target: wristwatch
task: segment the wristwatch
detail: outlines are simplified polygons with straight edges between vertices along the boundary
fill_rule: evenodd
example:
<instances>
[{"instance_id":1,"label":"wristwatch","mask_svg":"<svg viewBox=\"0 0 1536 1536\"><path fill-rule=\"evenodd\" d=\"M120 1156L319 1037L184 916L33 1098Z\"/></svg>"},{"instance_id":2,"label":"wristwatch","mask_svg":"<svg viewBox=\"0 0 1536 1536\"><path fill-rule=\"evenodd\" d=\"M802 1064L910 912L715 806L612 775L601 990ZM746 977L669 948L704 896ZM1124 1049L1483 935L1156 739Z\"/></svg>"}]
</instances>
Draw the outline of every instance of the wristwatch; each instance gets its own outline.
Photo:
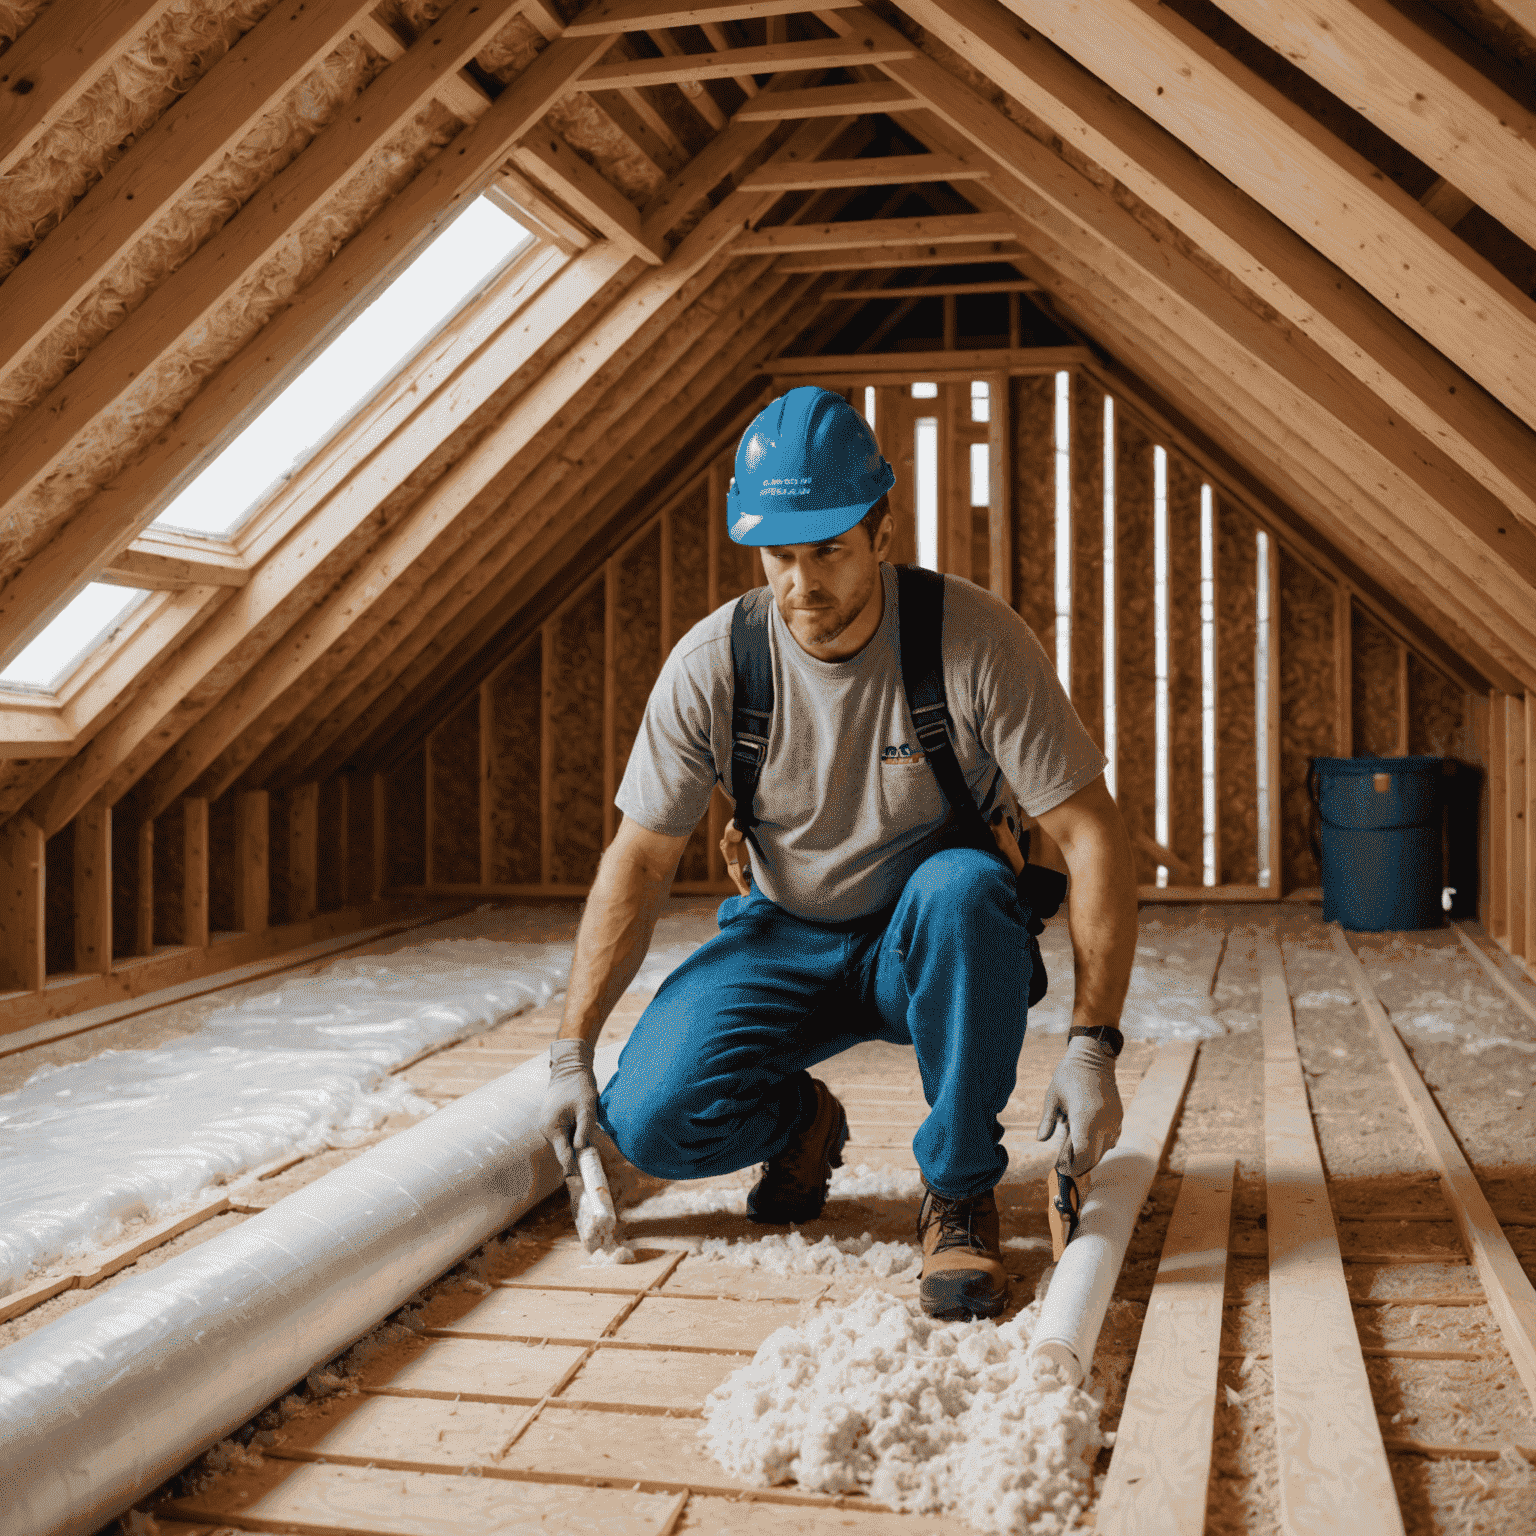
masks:
<instances>
[{"instance_id":1,"label":"wristwatch","mask_svg":"<svg viewBox=\"0 0 1536 1536\"><path fill-rule=\"evenodd\" d=\"M1114 1025L1100 1025L1098 1026L1072 1026L1069 1030L1069 1039L1080 1037L1089 1037L1094 1039L1113 1057L1117 1057L1123 1049L1125 1041L1122 1032Z\"/></svg>"}]
</instances>

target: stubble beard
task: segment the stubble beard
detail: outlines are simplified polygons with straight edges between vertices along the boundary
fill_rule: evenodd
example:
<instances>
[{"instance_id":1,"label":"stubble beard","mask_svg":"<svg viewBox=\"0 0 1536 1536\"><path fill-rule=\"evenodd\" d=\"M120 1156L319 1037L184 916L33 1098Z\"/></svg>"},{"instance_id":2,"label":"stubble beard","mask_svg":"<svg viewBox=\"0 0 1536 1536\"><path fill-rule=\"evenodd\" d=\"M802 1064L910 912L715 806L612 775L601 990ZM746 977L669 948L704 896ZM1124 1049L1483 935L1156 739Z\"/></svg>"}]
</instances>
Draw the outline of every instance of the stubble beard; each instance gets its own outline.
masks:
<instances>
[{"instance_id":1,"label":"stubble beard","mask_svg":"<svg viewBox=\"0 0 1536 1536\"><path fill-rule=\"evenodd\" d=\"M833 643L848 630L863 612L871 597L880 578L878 565L861 591L844 606L817 613L801 612L797 615L780 607L781 616L791 631L795 632L794 618L814 620L819 626L801 637L811 645L824 646Z\"/></svg>"}]
</instances>

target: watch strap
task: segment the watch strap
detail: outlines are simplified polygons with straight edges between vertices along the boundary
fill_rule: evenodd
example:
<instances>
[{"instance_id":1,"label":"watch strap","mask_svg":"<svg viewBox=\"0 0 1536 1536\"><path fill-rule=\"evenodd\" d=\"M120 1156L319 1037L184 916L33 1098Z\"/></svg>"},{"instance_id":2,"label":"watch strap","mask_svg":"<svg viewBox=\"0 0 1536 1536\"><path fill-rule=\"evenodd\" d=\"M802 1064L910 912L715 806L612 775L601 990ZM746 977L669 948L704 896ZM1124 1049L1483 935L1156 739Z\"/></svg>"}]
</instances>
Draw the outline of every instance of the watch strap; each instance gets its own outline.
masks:
<instances>
[{"instance_id":1,"label":"watch strap","mask_svg":"<svg viewBox=\"0 0 1536 1536\"><path fill-rule=\"evenodd\" d=\"M1110 1053L1111 1057L1118 1057L1122 1052L1125 1042L1122 1032L1114 1025L1100 1025L1098 1026L1072 1026L1069 1030L1069 1039L1081 1037L1093 1038Z\"/></svg>"}]
</instances>

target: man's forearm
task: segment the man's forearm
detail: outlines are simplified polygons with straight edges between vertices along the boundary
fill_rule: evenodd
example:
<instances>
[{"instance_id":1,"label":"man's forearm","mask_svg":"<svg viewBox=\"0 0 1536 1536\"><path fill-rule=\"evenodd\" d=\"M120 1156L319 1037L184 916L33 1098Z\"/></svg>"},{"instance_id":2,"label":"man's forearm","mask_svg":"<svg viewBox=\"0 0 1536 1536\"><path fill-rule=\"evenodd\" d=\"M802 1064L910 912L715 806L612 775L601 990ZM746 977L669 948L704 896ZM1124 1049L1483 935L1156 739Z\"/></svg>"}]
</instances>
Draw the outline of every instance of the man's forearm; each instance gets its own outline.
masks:
<instances>
[{"instance_id":1,"label":"man's forearm","mask_svg":"<svg viewBox=\"0 0 1536 1536\"><path fill-rule=\"evenodd\" d=\"M1138 933L1138 913L1133 871L1120 871L1113 859L1084 859L1085 868L1073 870L1069 910L1069 926L1073 944L1075 984L1074 1025L1118 1025L1128 987Z\"/></svg>"},{"instance_id":2,"label":"man's forearm","mask_svg":"<svg viewBox=\"0 0 1536 1536\"><path fill-rule=\"evenodd\" d=\"M637 974L649 948L671 880L611 848L602 859L579 928L562 1021L557 1038L596 1041L609 1013Z\"/></svg>"}]
</instances>

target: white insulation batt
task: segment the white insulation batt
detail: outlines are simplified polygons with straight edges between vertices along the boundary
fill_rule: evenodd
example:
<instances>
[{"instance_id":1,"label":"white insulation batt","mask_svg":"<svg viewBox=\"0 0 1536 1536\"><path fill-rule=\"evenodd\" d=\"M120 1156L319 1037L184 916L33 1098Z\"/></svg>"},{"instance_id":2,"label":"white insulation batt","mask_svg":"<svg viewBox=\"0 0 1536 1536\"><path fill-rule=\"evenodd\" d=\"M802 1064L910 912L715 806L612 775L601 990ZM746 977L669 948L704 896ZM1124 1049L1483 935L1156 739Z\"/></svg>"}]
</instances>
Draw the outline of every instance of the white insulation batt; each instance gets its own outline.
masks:
<instances>
[{"instance_id":1,"label":"white insulation batt","mask_svg":"<svg viewBox=\"0 0 1536 1536\"><path fill-rule=\"evenodd\" d=\"M392 1113L428 1114L433 1108L389 1072L430 1047L464 1037L549 1000L565 988L573 952L571 944L440 938L392 954L340 960L321 973L285 979L214 1011L194 1034L151 1050L104 1051L91 1060L38 1070L20 1090L0 1096L0 1295L18 1287L34 1269L117 1238L125 1221L168 1215L213 1187L282 1156L356 1141ZM649 992L697 945L660 943L629 990Z\"/></svg>"}]
</instances>

